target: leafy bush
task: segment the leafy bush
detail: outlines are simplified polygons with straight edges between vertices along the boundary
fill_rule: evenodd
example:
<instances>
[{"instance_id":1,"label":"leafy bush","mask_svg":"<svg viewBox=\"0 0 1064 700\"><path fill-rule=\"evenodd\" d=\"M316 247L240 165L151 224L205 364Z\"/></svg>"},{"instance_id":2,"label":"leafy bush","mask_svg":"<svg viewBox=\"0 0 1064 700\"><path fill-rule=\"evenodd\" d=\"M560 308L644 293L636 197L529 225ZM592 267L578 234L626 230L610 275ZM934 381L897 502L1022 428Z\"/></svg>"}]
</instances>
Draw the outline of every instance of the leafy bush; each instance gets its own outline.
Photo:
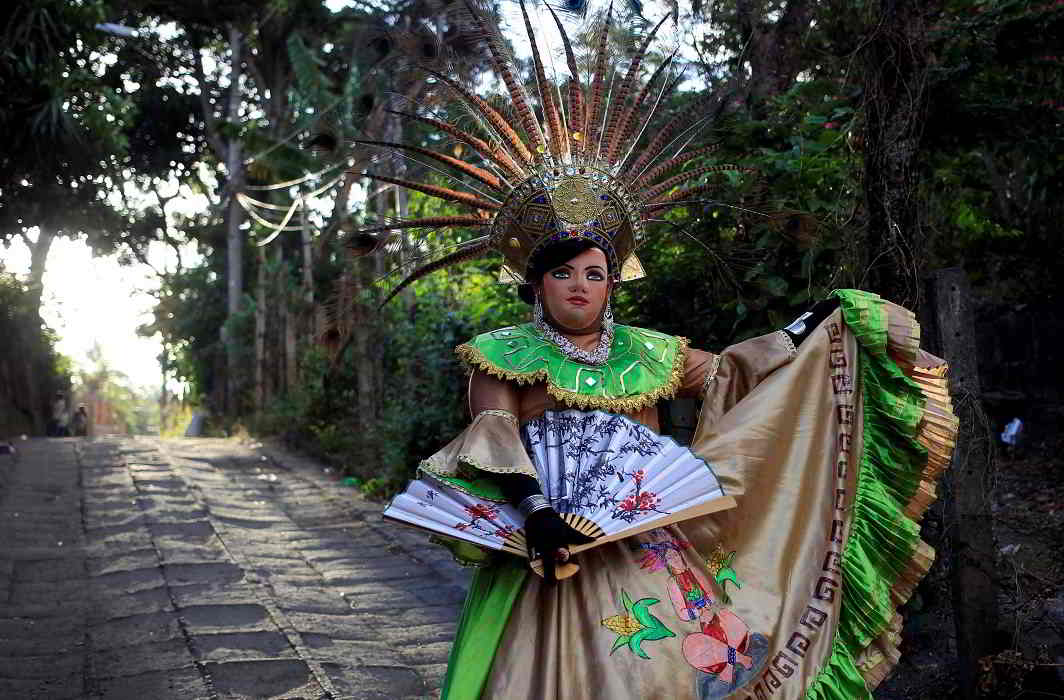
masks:
<instances>
[{"instance_id":1,"label":"leafy bush","mask_svg":"<svg viewBox=\"0 0 1064 700\"><path fill-rule=\"evenodd\" d=\"M70 391L71 360L55 351L56 334L42 323L33 305L32 295L18 278L6 272L0 262L0 336L3 340L3 351L0 355L0 439L19 433L43 434L46 416L50 416L50 401L57 390Z\"/></svg>"},{"instance_id":2,"label":"leafy bush","mask_svg":"<svg viewBox=\"0 0 1064 700\"><path fill-rule=\"evenodd\" d=\"M416 290L414 304L408 312L397 304L384 308L372 323L372 357L359 359L350 347L335 363L319 347L304 354L298 389L274 400L262 414L256 426L260 432L280 434L290 442L341 468L344 473L358 478L366 495L386 498L414 475L418 463L452 439L469 422L465 406L466 375L454 354L454 347L485 329L517 320L506 316L508 308L479 307L479 314L458 303L453 290L440 283L427 283ZM366 418L358 415L358 362L376 361L381 370L372 404L377 414Z\"/></svg>"}]
</instances>

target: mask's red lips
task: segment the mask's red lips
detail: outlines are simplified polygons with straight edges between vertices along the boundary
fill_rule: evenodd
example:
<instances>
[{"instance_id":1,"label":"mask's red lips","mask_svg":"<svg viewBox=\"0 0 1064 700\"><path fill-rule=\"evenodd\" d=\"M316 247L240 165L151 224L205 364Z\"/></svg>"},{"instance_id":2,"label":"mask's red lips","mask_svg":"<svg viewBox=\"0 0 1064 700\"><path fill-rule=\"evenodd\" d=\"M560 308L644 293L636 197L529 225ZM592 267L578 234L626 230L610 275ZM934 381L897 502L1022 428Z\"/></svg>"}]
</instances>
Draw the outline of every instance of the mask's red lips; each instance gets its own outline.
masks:
<instances>
[{"instance_id":1,"label":"mask's red lips","mask_svg":"<svg viewBox=\"0 0 1064 700\"><path fill-rule=\"evenodd\" d=\"M577 296L574 296L567 298L567 301L572 304L580 306L586 305L589 303L587 299L583 297Z\"/></svg>"}]
</instances>

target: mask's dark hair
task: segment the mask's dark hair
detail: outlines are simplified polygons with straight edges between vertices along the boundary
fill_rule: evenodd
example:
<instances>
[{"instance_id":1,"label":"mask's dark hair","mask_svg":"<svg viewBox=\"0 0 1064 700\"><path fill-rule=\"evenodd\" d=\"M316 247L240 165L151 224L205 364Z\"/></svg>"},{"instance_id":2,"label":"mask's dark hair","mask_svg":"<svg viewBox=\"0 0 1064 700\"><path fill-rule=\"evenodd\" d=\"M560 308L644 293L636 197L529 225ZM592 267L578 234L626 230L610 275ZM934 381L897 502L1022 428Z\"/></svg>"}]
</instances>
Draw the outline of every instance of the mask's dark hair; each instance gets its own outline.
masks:
<instances>
[{"instance_id":1,"label":"mask's dark hair","mask_svg":"<svg viewBox=\"0 0 1064 700\"><path fill-rule=\"evenodd\" d=\"M587 250L594 249L603 250L600 246L586 239L566 239L550 245L536 252L529 261L526 274L527 283L518 286L518 296L528 304L533 304L535 299L534 288L541 280L545 273L566 263ZM608 253L607 256L607 275L612 277Z\"/></svg>"}]
</instances>

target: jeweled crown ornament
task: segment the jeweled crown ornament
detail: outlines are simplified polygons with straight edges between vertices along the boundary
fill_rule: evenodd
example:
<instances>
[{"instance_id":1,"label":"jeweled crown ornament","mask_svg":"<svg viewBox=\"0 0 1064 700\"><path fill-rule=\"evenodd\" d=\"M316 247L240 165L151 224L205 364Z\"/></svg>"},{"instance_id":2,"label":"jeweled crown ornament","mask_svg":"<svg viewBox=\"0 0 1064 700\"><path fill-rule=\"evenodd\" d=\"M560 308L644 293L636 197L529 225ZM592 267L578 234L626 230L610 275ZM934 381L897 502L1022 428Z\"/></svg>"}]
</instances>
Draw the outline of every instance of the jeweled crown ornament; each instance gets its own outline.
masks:
<instances>
[{"instance_id":1,"label":"jeweled crown ornament","mask_svg":"<svg viewBox=\"0 0 1064 700\"><path fill-rule=\"evenodd\" d=\"M607 253L615 282L645 276L635 252L646 236L645 225L667 208L699 201L699 196L720 186L717 182L692 182L725 171L750 172L745 167L713 163L693 166L713 153L715 146L683 149L720 114L724 100L720 93L707 92L684 108L658 119L660 110L681 80L671 73L676 53L665 58L644 82L641 69L648 50L668 16L646 33L622 72L611 62L608 44L613 18L612 3L596 33L591 79L587 85L581 79L573 47L556 12L546 5L562 41L569 78L549 79L525 0L519 2L531 49L535 88L543 123L538 120L525 87L510 64L498 28L469 0L465 0L466 15L488 47L491 66L506 87L514 117L454 79L432 68L425 71L473 116L469 127L422 114L399 112L402 116L432 126L479 157L480 165L418 146L382 141L359 141L365 145L416 153L452 168L463 190L365 171L358 174L471 208L472 214L409 219L361 229L355 238L362 251L378 250L397 230L487 226L488 232L408 274L389 294L388 299L412 282L436 270L496 252L502 255L501 281L524 282L530 259L541 249L563 239L591 240Z\"/></svg>"}]
</instances>

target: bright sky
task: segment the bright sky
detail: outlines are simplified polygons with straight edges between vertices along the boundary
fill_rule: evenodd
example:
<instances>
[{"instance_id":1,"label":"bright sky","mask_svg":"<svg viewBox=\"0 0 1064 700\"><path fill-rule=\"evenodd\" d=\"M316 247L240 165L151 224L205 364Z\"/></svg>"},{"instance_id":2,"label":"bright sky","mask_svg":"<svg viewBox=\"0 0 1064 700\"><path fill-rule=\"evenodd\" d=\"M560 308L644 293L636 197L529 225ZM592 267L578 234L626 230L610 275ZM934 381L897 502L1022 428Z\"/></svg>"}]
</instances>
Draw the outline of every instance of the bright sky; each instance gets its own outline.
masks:
<instances>
[{"instance_id":1,"label":"bright sky","mask_svg":"<svg viewBox=\"0 0 1064 700\"><path fill-rule=\"evenodd\" d=\"M157 390L163 381L157 357L163 350L159 338L140 338L136 333L137 326L151 321L150 311L155 299L147 292L157 286L151 274L142 265L122 267L115 256L93 258L87 243L58 237L53 243L46 263L42 315L45 321L59 336L58 351L72 359L76 367L88 369L87 356L95 341L99 342L105 358L111 367L126 374L134 386ZM0 247L0 256L6 270L25 278L29 273L30 253L22 240L16 237L10 248Z\"/></svg>"}]
</instances>

